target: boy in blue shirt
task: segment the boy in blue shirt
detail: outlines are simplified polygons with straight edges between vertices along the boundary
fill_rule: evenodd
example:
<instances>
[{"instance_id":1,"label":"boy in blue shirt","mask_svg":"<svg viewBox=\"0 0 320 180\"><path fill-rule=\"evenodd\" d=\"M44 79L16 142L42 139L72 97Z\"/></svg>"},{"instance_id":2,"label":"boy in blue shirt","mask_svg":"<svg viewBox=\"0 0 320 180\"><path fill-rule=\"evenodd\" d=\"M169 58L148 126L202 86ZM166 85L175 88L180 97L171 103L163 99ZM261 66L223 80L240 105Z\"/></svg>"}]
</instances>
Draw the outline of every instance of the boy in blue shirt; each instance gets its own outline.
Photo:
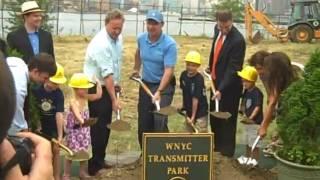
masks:
<instances>
[{"instance_id":1,"label":"boy in blue shirt","mask_svg":"<svg viewBox=\"0 0 320 180\"><path fill-rule=\"evenodd\" d=\"M247 146L246 156L241 156L237 159L240 164L247 163L247 165L257 166L258 164L259 151L260 143L258 143L255 149L251 152L251 148L254 142L257 137L257 133L261 123L263 119L263 95L259 88L256 87L255 84L258 74L255 68L251 66L247 66L241 70L243 71L238 71L238 74L242 79L243 86L245 90L242 97L242 101L240 107L240 112L244 113L245 117L241 122L244 124L246 134L245 138ZM253 159L248 160L247 158L250 156L250 153L254 153L252 155Z\"/></svg>"},{"instance_id":2,"label":"boy in blue shirt","mask_svg":"<svg viewBox=\"0 0 320 180\"><path fill-rule=\"evenodd\" d=\"M64 84L67 80L64 75L64 70L61 65L57 64L57 69L56 74L52 77L50 77L48 81L41 86L40 86L35 89L33 89L33 93L37 100L39 107L41 127L41 132L46 135L56 139L60 142L62 142L63 138L64 118L63 120L64 104L64 97L63 93L59 87L59 85ZM54 144L52 149L53 153L53 164L54 180L60 180L60 156L59 151L60 151L58 146Z\"/></svg>"},{"instance_id":3,"label":"boy in blue shirt","mask_svg":"<svg viewBox=\"0 0 320 180\"><path fill-rule=\"evenodd\" d=\"M199 132L204 133L208 132L207 127L208 129L208 106L205 87L204 80L203 76L197 70L201 64L201 57L199 53L195 51L190 51L186 56L185 60L186 64L186 70L181 73L180 78L180 88L182 89L183 101L183 109L185 109L187 113L186 126L186 130L189 132L193 132L192 128L191 128L190 124L194 124L199 127Z\"/></svg>"}]
</instances>

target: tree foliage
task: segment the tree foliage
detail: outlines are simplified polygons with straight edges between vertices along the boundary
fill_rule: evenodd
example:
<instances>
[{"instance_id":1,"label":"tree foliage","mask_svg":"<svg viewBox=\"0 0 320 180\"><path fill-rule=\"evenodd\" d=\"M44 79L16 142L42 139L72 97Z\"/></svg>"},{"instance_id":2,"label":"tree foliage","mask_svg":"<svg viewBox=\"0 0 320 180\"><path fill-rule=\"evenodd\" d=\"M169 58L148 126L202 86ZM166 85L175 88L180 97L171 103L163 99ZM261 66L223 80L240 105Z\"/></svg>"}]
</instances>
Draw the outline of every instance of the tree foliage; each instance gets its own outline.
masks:
<instances>
[{"instance_id":1,"label":"tree foliage","mask_svg":"<svg viewBox=\"0 0 320 180\"><path fill-rule=\"evenodd\" d=\"M229 10L231 11L233 15L233 19L237 21L238 20L243 20L244 18L244 4L242 0L220 0L222 1L218 1L218 3L213 5L212 8L213 13L214 15L217 10Z\"/></svg>"},{"instance_id":2,"label":"tree foliage","mask_svg":"<svg viewBox=\"0 0 320 180\"><path fill-rule=\"evenodd\" d=\"M7 20L10 26L6 27L9 31L13 31L22 26L23 26L24 22L23 21L23 17L20 15L21 11L21 5L27 0L17 0L13 1L3 0L9 2L3 2L5 3L8 10L9 17ZM48 22L49 18L49 14L52 10L53 5L52 2L50 4L50 0L36 0L41 9L45 11L44 14L44 16L42 22L42 29L43 29L50 32L53 30L53 25Z\"/></svg>"},{"instance_id":3,"label":"tree foliage","mask_svg":"<svg viewBox=\"0 0 320 180\"><path fill-rule=\"evenodd\" d=\"M320 152L319 154L320 146L320 87L320 50L318 49L311 55L310 59L305 68L305 72L302 79L295 82L286 90L281 98L281 102L280 111L278 119L278 128L279 134L282 139L284 144L283 148L279 152L279 156L289 161L305 165L313 165L320 166Z\"/></svg>"}]
</instances>

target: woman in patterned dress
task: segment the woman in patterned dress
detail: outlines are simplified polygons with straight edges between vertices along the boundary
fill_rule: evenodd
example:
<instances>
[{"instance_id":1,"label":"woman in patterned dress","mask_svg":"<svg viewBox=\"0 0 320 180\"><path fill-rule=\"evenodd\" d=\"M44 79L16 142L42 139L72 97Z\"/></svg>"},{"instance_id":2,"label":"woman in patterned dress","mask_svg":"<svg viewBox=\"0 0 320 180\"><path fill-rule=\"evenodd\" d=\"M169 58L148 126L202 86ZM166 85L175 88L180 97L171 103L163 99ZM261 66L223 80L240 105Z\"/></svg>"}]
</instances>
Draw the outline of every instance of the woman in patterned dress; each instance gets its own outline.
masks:
<instances>
[{"instance_id":1,"label":"woman in patterned dress","mask_svg":"<svg viewBox=\"0 0 320 180\"><path fill-rule=\"evenodd\" d=\"M89 147L91 143L90 132L90 127L82 127L82 124L89 119L89 113L87 105L87 100L92 101L101 98L102 92L101 86L100 82L96 80L96 94L88 94L88 89L94 86L94 84L90 82L88 77L84 74L80 73L76 73L70 78L69 86L73 88L74 93L74 97L70 101L70 107L67 116L66 130L67 132L66 139L66 143L69 148L74 151L74 156L66 156L65 161L65 165L63 179L68 180L70 179L71 167L72 161L79 161L80 165L79 175L80 179L86 179L90 177L87 172L86 164L90 156ZM74 128L78 125L79 128Z\"/></svg>"}]
</instances>

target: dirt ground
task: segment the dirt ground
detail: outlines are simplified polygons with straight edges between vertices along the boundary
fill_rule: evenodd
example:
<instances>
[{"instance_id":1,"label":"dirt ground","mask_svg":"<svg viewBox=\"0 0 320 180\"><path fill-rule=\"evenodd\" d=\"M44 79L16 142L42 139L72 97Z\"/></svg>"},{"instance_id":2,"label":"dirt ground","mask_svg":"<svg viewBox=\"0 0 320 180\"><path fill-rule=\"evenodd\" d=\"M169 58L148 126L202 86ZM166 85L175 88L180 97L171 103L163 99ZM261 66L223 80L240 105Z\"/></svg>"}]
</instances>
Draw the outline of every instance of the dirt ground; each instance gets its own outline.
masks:
<instances>
[{"instance_id":1,"label":"dirt ground","mask_svg":"<svg viewBox=\"0 0 320 180\"><path fill-rule=\"evenodd\" d=\"M129 80L129 76L132 72L134 60L134 53L136 49L136 44L135 37L126 37L124 44L122 75L122 85L124 93L121 98L123 107L122 118L130 123L132 127L131 132L112 132L107 151L108 154L115 154L115 152L123 152L138 151L139 147L137 139L137 100L138 86L136 83ZM86 47L90 40L90 37L82 37L75 36L71 37L55 37L55 52L57 61L64 66L67 77L69 77L76 72L82 72L83 63ZM240 167L232 160L221 157L217 155L215 158L215 180L271 180L276 179L276 174L264 169L257 168L249 171ZM276 41L264 41L257 45L247 45L246 60L255 52L259 50L278 51L286 52L293 61L299 62L304 64L309 57L309 55L315 48L319 47L319 42L308 44L280 43ZM212 41L211 39L199 37L194 38L188 37L174 37L178 44L179 51L178 62L175 71L177 78L184 68L184 57L189 50L198 50L201 54L203 58L202 64L202 68L206 68ZM141 180L141 166L133 165L129 165L119 169L114 168L105 172L101 177L92 179ZM182 127L182 118L173 116L169 123L170 132L179 132ZM174 106L179 106L181 103L181 91L177 88L173 103ZM71 89L66 86L62 87L67 101L70 97L71 93ZM241 128L238 132L240 137L241 132ZM258 82L258 86L261 86L261 82Z\"/></svg>"},{"instance_id":2,"label":"dirt ground","mask_svg":"<svg viewBox=\"0 0 320 180\"><path fill-rule=\"evenodd\" d=\"M249 169L246 167L241 166L235 161L237 160L222 157L215 153L214 160L214 178L213 180L277 180L277 174L271 170L264 169L260 168ZM108 170L104 170L102 175L98 177L90 178L93 180L142 180L142 166L137 163L133 163L133 164L118 168L113 168ZM76 179L78 178L73 178Z\"/></svg>"}]
</instances>

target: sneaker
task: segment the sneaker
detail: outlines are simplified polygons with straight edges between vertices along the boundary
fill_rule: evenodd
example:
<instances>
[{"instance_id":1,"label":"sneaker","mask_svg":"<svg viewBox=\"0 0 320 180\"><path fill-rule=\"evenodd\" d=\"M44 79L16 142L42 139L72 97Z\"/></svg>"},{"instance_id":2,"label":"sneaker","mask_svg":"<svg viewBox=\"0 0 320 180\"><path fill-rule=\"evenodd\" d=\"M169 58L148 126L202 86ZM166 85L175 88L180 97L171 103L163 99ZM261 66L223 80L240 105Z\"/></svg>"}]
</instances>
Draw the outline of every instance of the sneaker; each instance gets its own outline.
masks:
<instances>
[{"instance_id":1,"label":"sneaker","mask_svg":"<svg viewBox=\"0 0 320 180\"><path fill-rule=\"evenodd\" d=\"M241 164L241 165L246 163L248 159L248 158L242 155L243 156L241 156L238 158L237 159L238 163Z\"/></svg>"}]
</instances>

